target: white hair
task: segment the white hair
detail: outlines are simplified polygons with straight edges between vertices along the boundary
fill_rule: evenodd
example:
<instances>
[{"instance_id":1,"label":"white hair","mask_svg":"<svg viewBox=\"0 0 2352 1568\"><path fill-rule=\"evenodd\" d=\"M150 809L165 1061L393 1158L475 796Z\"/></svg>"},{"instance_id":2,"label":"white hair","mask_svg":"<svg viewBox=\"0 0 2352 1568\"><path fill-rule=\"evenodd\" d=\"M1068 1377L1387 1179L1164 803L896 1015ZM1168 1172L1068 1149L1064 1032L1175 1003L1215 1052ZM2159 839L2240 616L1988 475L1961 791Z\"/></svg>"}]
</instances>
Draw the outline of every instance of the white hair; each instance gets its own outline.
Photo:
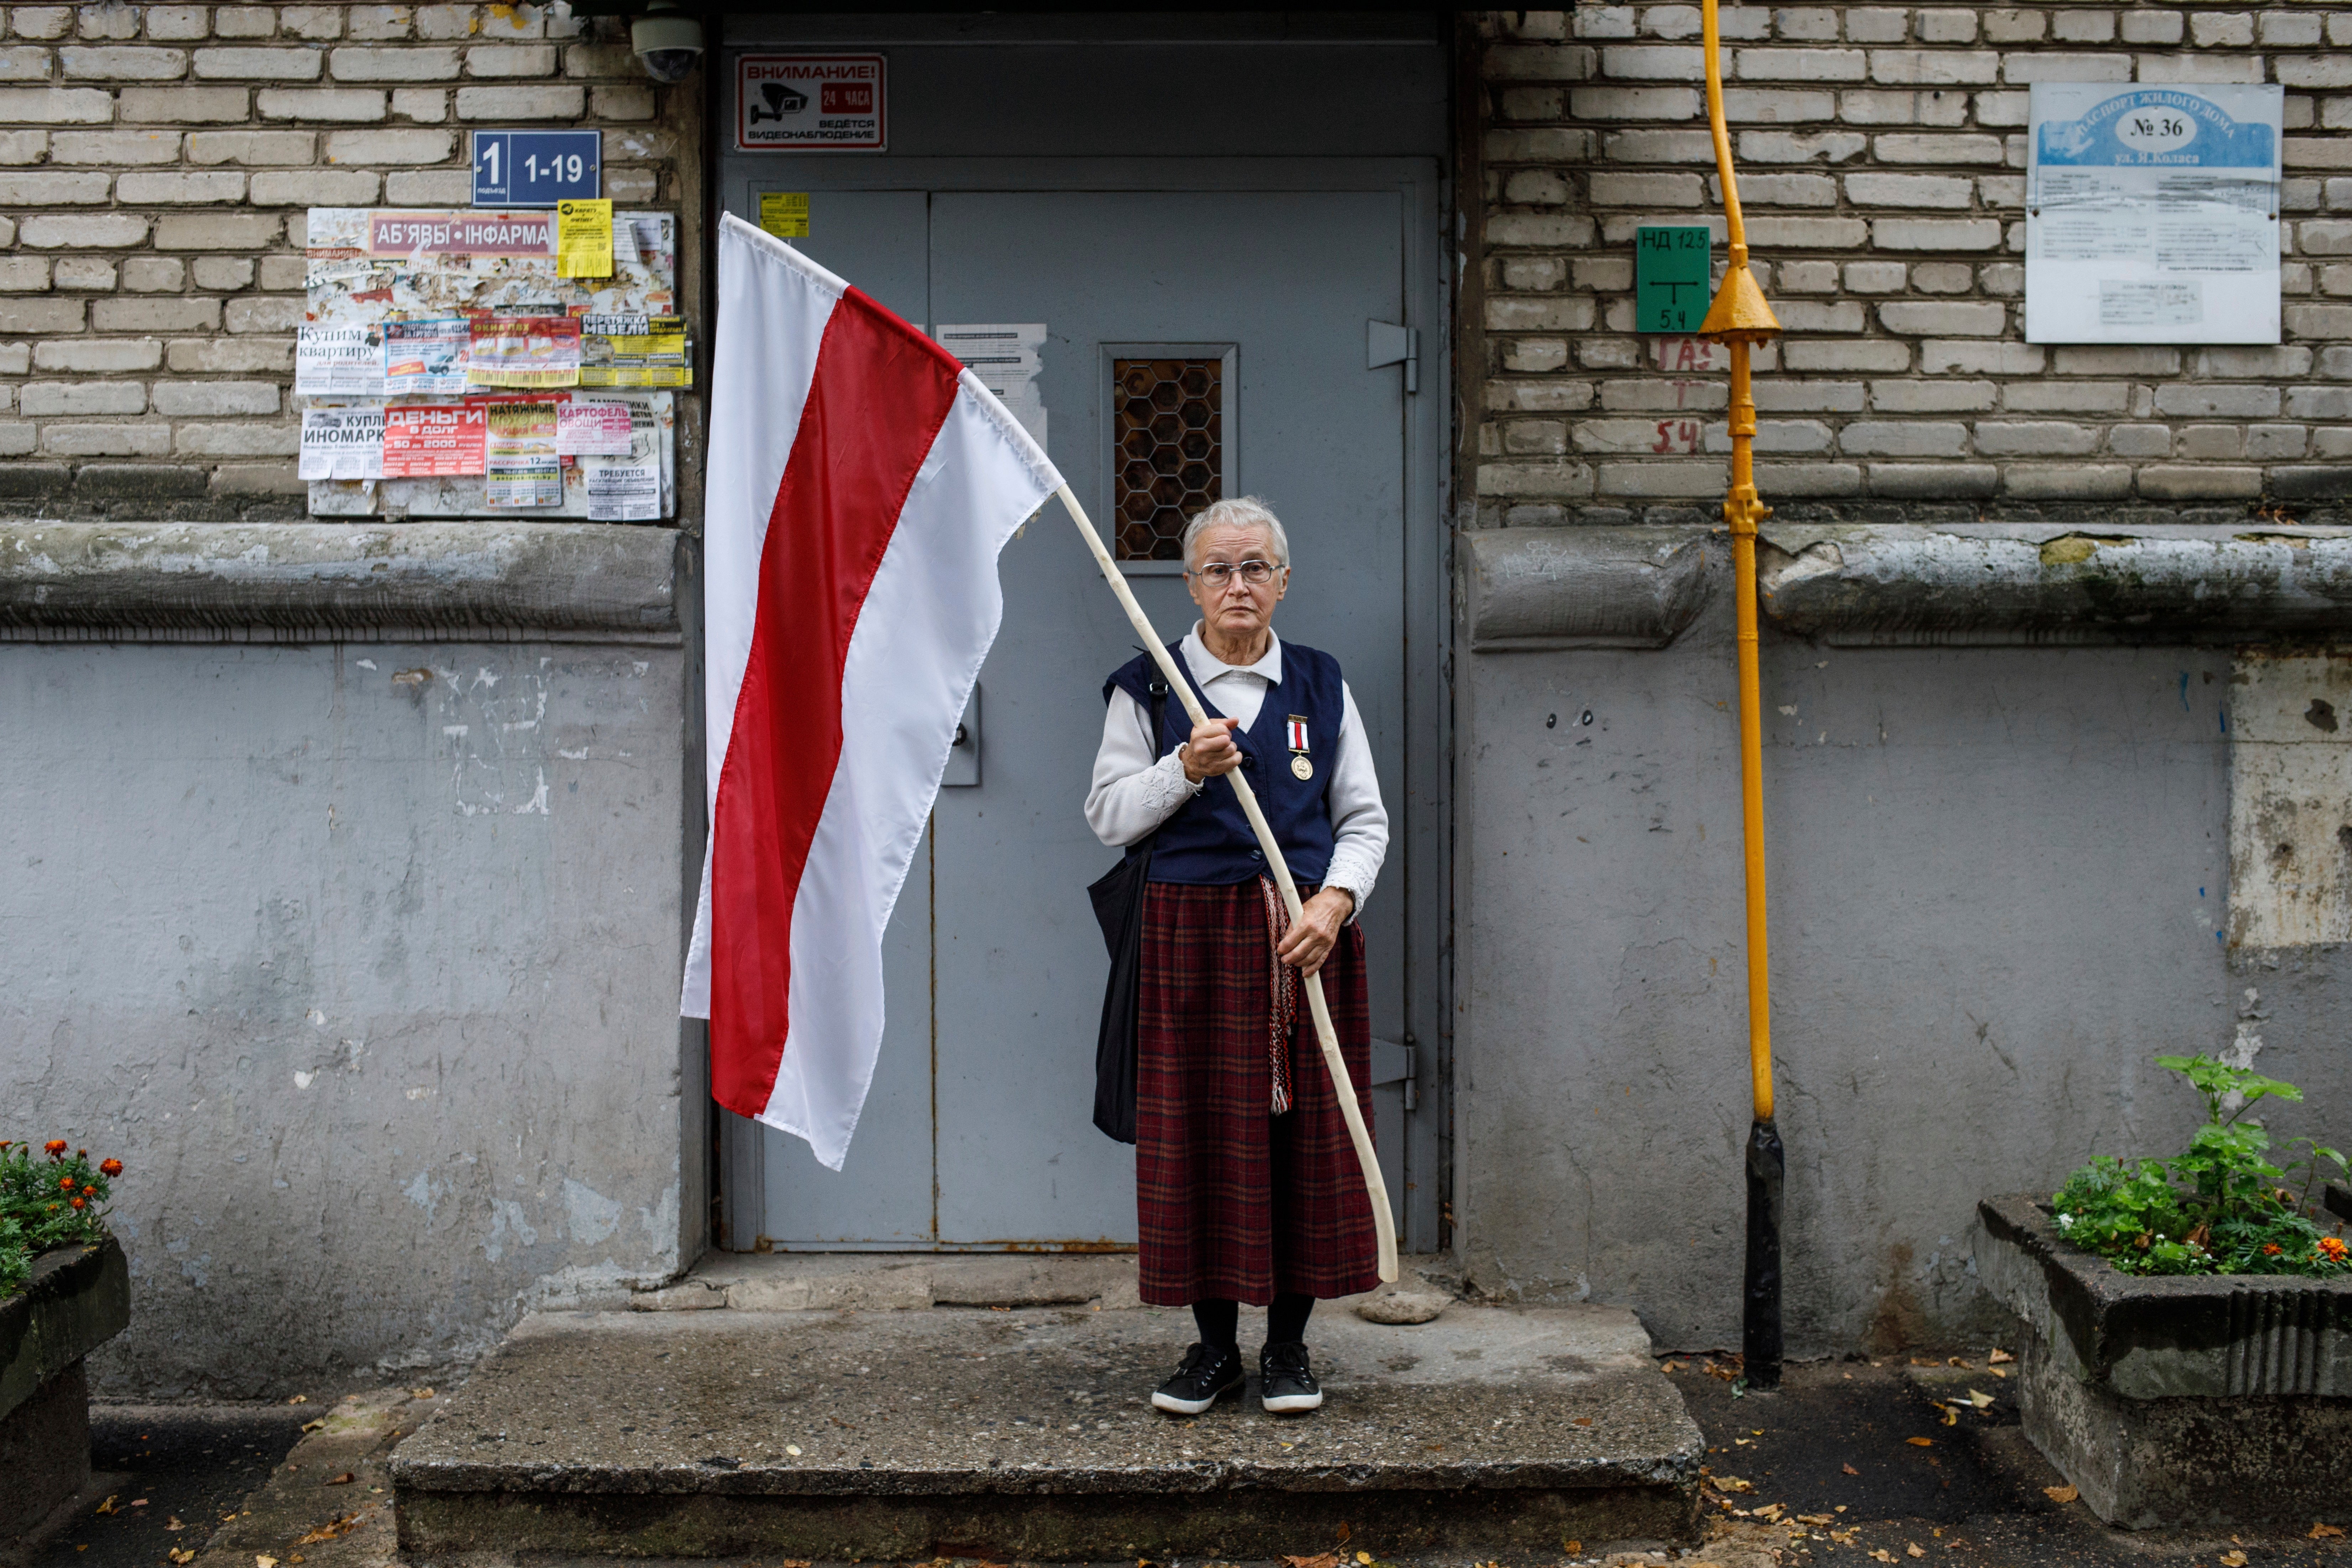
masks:
<instances>
[{"instance_id":1,"label":"white hair","mask_svg":"<svg viewBox=\"0 0 2352 1568\"><path fill-rule=\"evenodd\" d=\"M1268 535L1278 565L1287 568L1291 562L1286 529L1267 504L1255 496L1214 501L1191 519L1181 537L1182 556L1188 568L1192 564L1195 542L1206 530L1219 525L1260 530Z\"/></svg>"}]
</instances>

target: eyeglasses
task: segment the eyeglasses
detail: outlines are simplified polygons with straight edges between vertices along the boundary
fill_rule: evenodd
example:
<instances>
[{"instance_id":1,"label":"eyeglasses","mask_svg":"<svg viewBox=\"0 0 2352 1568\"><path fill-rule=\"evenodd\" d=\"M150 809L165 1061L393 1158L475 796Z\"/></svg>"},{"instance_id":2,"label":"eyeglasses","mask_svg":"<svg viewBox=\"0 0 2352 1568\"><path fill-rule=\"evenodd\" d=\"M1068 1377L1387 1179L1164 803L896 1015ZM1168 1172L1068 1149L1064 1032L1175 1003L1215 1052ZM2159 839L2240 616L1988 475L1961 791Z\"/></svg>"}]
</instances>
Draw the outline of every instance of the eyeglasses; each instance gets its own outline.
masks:
<instances>
[{"instance_id":1,"label":"eyeglasses","mask_svg":"<svg viewBox=\"0 0 2352 1568\"><path fill-rule=\"evenodd\" d=\"M1211 563L1195 571L1187 571L1187 575L1199 578L1214 589L1223 589L1237 574L1243 582L1255 587L1268 583L1276 573L1286 569L1261 559L1252 559L1236 563Z\"/></svg>"}]
</instances>

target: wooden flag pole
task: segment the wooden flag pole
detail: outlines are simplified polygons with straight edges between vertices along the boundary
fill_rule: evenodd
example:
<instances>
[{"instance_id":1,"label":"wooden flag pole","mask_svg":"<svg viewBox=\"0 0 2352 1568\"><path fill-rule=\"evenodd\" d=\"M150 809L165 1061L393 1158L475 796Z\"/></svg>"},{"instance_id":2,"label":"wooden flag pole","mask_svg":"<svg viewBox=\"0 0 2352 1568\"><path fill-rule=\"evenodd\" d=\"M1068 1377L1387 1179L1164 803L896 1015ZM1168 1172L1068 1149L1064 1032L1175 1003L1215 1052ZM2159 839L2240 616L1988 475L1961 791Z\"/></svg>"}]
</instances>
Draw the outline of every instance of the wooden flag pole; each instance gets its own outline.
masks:
<instances>
[{"instance_id":1,"label":"wooden flag pole","mask_svg":"<svg viewBox=\"0 0 2352 1568\"><path fill-rule=\"evenodd\" d=\"M1377 1234L1380 1280L1391 1284L1399 1277L1394 1220L1375 1153L1330 1017L1318 973L1304 975L1306 992L1318 1038L1364 1177ZM1066 484L1057 492L1128 616L1196 727L1208 720L1195 693L1161 641L1072 491ZM1294 924L1303 917L1300 899L1281 849L1247 782L1237 770L1226 775L1254 830Z\"/></svg>"}]
</instances>

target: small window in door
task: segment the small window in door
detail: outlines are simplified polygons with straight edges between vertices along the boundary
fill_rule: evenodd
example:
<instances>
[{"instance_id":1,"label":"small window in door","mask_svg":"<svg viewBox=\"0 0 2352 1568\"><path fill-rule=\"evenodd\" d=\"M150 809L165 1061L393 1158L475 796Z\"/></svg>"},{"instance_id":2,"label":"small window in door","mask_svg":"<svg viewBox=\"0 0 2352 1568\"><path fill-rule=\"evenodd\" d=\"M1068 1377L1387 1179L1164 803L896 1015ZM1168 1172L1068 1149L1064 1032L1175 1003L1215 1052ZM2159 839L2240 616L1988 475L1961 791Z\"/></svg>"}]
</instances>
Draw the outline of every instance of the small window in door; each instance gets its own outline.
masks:
<instances>
[{"instance_id":1,"label":"small window in door","mask_svg":"<svg viewBox=\"0 0 2352 1568\"><path fill-rule=\"evenodd\" d=\"M1113 514L1117 521L1116 558L1124 563L1180 563L1181 534L1190 517L1223 496L1228 453L1224 426L1231 351L1205 354L1111 358Z\"/></svg>"}]
</instances>

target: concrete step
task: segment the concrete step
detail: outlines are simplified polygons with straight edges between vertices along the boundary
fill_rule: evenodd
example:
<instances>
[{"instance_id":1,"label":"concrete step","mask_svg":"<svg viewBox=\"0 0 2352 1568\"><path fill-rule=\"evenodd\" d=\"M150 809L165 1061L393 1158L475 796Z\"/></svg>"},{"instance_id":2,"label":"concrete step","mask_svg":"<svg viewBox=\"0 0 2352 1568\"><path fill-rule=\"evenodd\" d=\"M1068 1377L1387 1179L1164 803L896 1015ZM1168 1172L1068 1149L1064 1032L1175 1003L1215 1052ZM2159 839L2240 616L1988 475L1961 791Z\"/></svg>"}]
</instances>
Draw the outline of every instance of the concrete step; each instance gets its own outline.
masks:
<instances>
[{"instance_id":1,"label":"concrete step","mask_svg":"<svg viewBox=\"0 0 2352 1568\"><path fill-rule=\"evenodd\" d=\"M1690 1539L1704 1443L1631 1312L1605 1308L1515 1310L1454 1305L1432 1323L1385 1326L1327 1309L1309 1333L1328 1399L1318 1415L1279 1418L1230 1399L1202 1418L1169 1418L1147 1401L1192 1337L1189 1312L1160 1310L1044 1309L545 1313L526 1320L394 1454L392 1468L401 1546L411 1554L542 1552L668 1557L772 1554L808 1559L1256 1557L1318 1552L1343 1540L1378 1555L1469 1548L1559 1553L1565 1545ZM1244 1346L1262 1339L1262 1314L1244 1311Z\"/></svg>"}]
</instances>

